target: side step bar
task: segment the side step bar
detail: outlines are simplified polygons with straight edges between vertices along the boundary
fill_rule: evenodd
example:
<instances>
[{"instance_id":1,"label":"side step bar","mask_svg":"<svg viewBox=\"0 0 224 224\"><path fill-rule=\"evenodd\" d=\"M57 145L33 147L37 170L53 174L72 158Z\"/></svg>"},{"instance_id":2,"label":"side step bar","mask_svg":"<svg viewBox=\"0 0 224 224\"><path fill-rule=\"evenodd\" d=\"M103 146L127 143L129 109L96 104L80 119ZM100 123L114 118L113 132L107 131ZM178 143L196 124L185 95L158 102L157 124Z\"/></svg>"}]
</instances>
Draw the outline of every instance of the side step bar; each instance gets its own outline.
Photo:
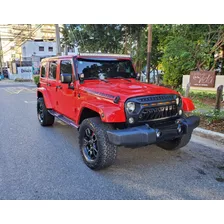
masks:
<instances>
[{"instance_id":1,"label":"side step bar","mask_svg":"<svg viewBox=\"0 0 224 224\"><path fill-rule=\"evenodd\" d=\"M65 123L76 128L78 128L80 127L76 125L72 120L61 114L60 114L53 110L48 110L49 113L55 117L59 119Z\"/></svg>"}]
</instances>

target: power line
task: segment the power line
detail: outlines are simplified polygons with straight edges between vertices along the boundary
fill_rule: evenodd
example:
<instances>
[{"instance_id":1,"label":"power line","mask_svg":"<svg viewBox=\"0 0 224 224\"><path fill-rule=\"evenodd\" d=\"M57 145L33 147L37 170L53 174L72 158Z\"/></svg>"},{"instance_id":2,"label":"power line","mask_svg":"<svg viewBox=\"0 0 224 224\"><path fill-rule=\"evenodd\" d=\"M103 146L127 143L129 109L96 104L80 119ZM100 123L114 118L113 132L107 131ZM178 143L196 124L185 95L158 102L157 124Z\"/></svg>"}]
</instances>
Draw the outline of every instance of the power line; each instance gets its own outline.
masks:
<instances>
[{"instance_id":1,"label":"power line","mask_svg":"<svg viewBox=\"0 0 224 224\"><path fill-rule=\"evenodd\" d=\"M13 37L14 39L17 38L22 32L25 31L25 30L28 31L28 30L26 30L27 28L24 28L23 30L21 30L21 32L14 37ZM10 41L9 43L6 44L5 46L2 47L4 49L5 47L8 46L8 45L15 40ZM13 36L13 35L12 35Z\"/></svg>"},{"instance_id":2,"label":"power line","mask_svg":"<svg viewBox=\"0 0 224 224\"><path fill-rule=\"evenodd\" d=\"M26 38L22 40L19 45L16 49L15 52L18 48L19 50L19 47L21 47L23 43L27 40L29 40L29 38ZM32 32L32 36L36 31L37 33L37 29L38 30L44 25L40 25ZM10 49L5 52L2 53L5 54L11 51L11 49Z\"/></svg>"}]
</instances>

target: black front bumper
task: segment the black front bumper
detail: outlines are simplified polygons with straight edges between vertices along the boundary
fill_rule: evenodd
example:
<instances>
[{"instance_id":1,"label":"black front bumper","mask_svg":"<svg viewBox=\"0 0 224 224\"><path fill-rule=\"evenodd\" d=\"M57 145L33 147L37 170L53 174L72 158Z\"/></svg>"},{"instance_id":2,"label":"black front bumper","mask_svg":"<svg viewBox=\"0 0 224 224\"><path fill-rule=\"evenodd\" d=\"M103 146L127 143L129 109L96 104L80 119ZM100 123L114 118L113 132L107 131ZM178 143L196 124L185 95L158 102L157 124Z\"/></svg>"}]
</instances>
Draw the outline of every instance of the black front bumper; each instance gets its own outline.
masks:
<instances>
[{"instance_id":1,"label":"black front bumper","mask_svg":"<svg viewBox=\"0 0 224 224\"><path fill-rule=\"evenodd\" d=\"M169 140L180 137L185 134L191 134L193 130L194 129L198 126L200 121L200 117L196 116L190 116L192 117L178 119L175 121L175 125L169 126L161 126L157 128L153 128L148 125L144 125L126 129L118 130L107 131L109 142L115 145L122 146L129 146L148 145L157 143L165 140Z\"/></svg>"}]
</instances>

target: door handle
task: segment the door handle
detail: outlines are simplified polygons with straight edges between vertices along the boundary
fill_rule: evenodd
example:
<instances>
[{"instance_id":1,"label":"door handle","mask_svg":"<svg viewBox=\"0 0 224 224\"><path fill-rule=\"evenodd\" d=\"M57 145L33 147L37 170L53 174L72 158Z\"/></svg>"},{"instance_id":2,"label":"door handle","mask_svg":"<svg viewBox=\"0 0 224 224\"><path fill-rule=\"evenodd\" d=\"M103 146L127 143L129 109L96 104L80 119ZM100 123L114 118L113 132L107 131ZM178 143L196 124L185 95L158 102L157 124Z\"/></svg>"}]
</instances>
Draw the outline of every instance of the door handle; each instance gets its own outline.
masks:
<instances>
[{"instance_id":1,"label":"door handle","mask_svg":"<svg viewBox=\"0 0 224 224\"><path fill-rule=\"evenodd\" d=\"M56 86L56 89L62 89L62 86L58 85L60 86Z\"/></svg>"},{"instance_id":2,"label":"door handle","mask_svg":"<svg viewBox=\"0 0 224 224\"><path fill-rule=\"evenodd\" d=\"M49 83L47 83L47 86L51 86L51 84Z\"/></svg>"}]
</instances>

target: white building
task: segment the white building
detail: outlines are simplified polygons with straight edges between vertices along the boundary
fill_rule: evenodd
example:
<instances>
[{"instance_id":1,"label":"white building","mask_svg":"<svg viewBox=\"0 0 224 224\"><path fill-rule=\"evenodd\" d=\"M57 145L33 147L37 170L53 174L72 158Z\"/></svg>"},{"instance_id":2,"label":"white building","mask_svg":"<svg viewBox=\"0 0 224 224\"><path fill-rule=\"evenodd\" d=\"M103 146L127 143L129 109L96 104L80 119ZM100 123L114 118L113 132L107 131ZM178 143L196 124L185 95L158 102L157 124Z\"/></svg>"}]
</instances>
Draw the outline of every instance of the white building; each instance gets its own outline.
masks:
<instances>
[{"instance_id":1,"label":"white building","mask_svg":"<svg viewBox=\"0 0 224 224\"><path fill-rule=\"evenodd\" d=\"M33 61L33 58L39 58L40 60L43 58L47 57L56 56L57 54L56 42L52 42L33 40L28 40L30 41L26 41L21 47L22 55L22 60L25 61Z\"/></svg>"},{"instance_id":2,"label":"white building","mask_svg":"<svg viewBox=\"0 0 224 224\"><path fill-rule=\"evenodd\" d=\"M22 59L23 63L27 62L29 65L27 66L32 66L33 74L39 74L39 69L40 63L43 58L56 56L57 54L56 42L52 41L34 40L28 40L23 44L21 45Z\"/></svg>"}]
</instances>

